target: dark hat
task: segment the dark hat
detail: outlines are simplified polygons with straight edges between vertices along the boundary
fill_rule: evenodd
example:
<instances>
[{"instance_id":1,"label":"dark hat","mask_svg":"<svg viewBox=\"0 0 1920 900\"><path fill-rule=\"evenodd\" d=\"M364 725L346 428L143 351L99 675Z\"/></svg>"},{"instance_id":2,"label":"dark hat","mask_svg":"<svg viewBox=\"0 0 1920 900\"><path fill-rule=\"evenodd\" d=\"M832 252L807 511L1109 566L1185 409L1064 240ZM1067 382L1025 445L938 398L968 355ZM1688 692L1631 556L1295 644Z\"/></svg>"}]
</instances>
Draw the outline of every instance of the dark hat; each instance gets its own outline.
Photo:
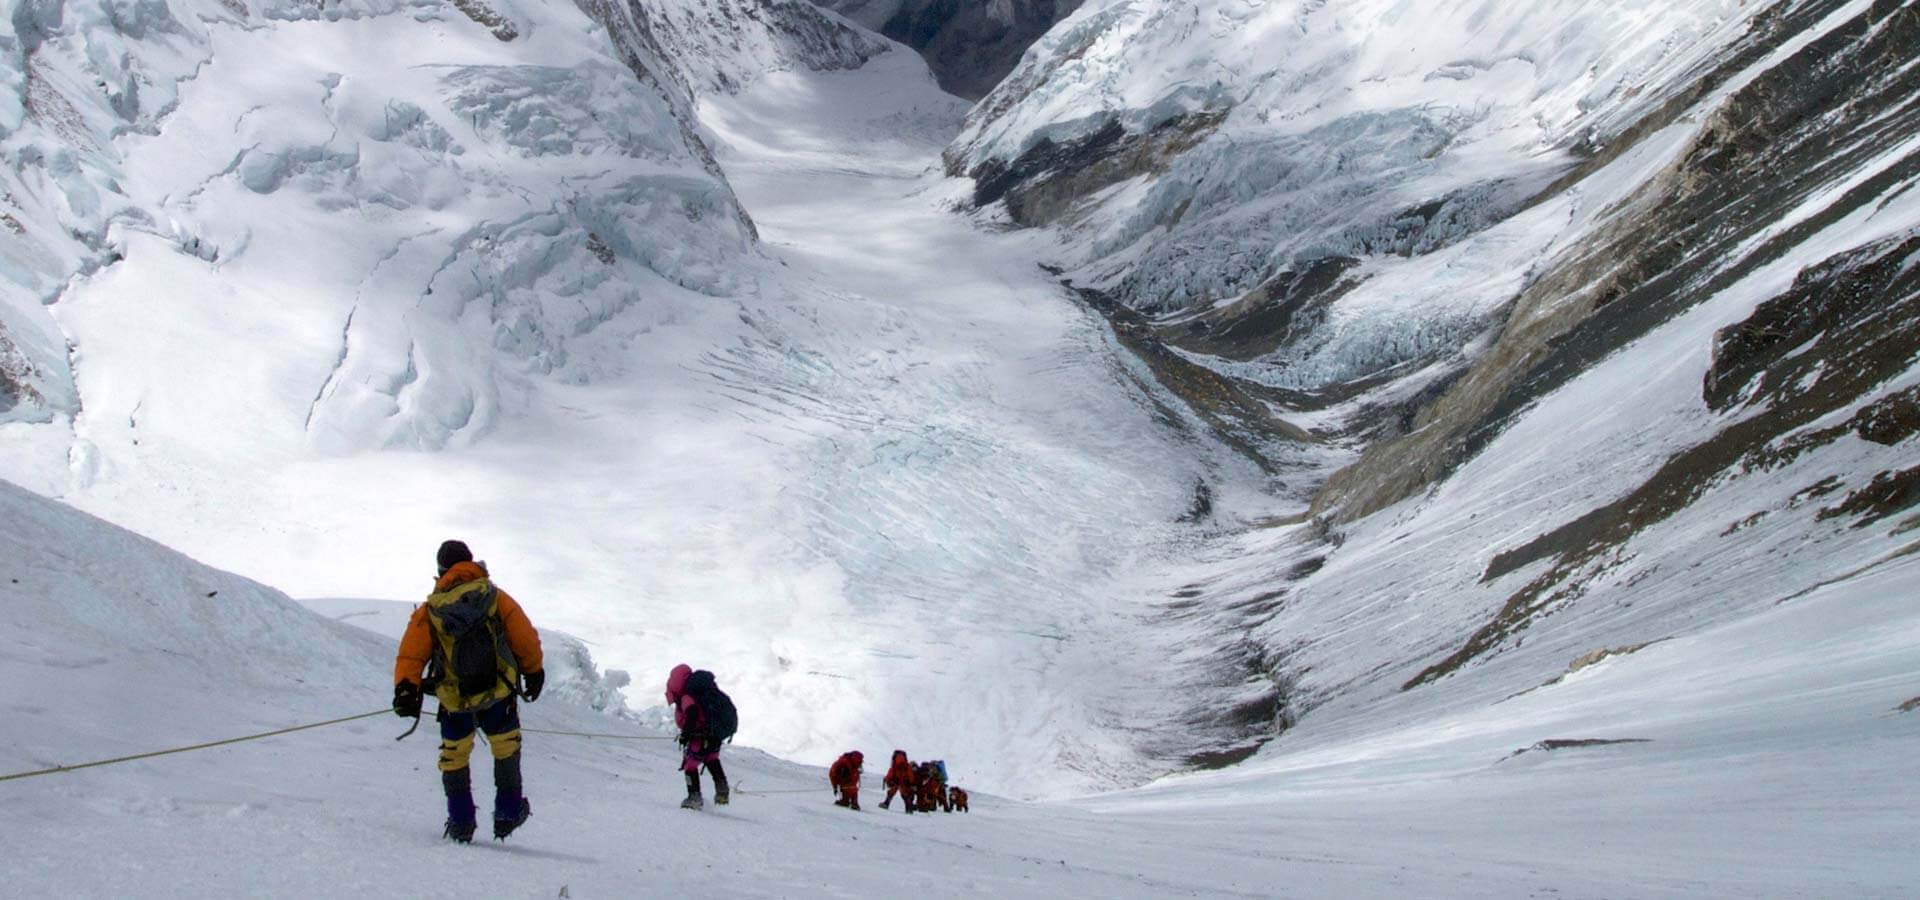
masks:
<instances>
[{"instance_id":1,"label":"dark hat","mask_svg":"<svg viewBox=\"0 0 1920 900\"><path fill-rule=\"evenodd\" d=\"M437 561L439 572L444 575L454 564L473 561L473 555L465 543L458 540L447 540L441 544L437 552Z\"/></svg>"}]
</instances>

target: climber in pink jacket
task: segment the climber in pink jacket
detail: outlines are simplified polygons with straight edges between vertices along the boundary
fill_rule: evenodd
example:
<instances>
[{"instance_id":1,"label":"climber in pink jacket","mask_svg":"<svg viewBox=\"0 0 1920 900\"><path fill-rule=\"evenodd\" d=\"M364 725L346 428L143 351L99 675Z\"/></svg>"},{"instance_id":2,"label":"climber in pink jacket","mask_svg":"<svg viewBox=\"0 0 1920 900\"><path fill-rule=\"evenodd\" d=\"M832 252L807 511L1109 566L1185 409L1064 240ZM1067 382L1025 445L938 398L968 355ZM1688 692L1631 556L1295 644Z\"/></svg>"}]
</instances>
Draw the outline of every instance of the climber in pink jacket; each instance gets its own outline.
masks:
<instances>
[{"instance_id":1,"label":"climber in pink jacket","mask_svg":"<svg viewBox=\"0 0 1920 900\"><path fill-rule=\"evenodd\" d=\"M682 804L683 808L698 809L703 807L699 773L703 765L711 774L714 782L715 804L726 805L730 798L729 786L720 759L720 743L731 735L735 717L731 701L715 684L712 673L702 670L697 672L684 663L671 670L665 691L667 703L672 707L683 751L682 769L686 776L688 795ZM717 707L709 711L702 702ZM717 728L726 730L725 734L716 733Z\"/></svg>"}]
</instances>

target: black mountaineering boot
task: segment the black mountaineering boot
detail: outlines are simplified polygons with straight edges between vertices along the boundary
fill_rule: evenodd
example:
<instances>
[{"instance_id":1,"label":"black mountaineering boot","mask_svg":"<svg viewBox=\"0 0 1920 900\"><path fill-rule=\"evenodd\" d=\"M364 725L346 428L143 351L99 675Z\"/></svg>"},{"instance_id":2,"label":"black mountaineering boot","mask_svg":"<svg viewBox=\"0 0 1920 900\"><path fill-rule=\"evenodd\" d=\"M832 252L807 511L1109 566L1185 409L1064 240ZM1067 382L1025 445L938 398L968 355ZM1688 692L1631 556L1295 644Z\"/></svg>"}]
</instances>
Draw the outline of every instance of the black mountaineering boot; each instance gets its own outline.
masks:
<instances>
[{"instance_id":1,"label":"black mountaineering boot","mask_svg":"<svg viewBox=\"0 0 1920 900\"><path fill-rule=\"evenodd\" d=\"M471 793L469 769L461 769L442 773L443 785L447 799L448 817L442 837L461 843L470 843L476 829L476 812Z\"/></svg>"},{"instance_id":2,"label":"black mountaineering boot","mask_svg":"<svg viewBox=\"0 0 1920 900\"><path fill-rule=\"evenodd\" d=\"M497 840L505 838L526 821L530 814L530 803L523 795L520 760L522 756L517 751L507 757L495 761L494 774L496 789L494 815L494 836Z\"/></svg>"},{"instance_id":3,"label":"black mountaineering boot","mask_svg":"<svg viewBox=\"0 0 1920 900\"><path fill-rule=\"evenodd\" d=\"M503 818L497 811L494 821L494 837L498 840L503 840L512 833L530 817L530 801L521 796L518 800L518 812Z\"/></svg>"},{"instance_id":4,"label":"black mountaineering boot","mask_svg":"<svg viewBox=\"0 0 1920 900\"><path fill-rule=\"evenodd\" d=\"M729 782L719 760L716 759L707 765L714 781L715 804L719 806L728 805L730 798Z\"/></svg>"},{"instance_id":5,"label":"black mountaineering boot","mask_svg":"<svg viewBox=\"0 0 1920 900\"><path fill-rule=\"evenodd\" d=\"M691 810L698 810L703 809L704 803L701 792L699 776L697 773L687 773L686 777L688 792L686 799L681 803L681 808Z\"/></svg>"}]
</instances>

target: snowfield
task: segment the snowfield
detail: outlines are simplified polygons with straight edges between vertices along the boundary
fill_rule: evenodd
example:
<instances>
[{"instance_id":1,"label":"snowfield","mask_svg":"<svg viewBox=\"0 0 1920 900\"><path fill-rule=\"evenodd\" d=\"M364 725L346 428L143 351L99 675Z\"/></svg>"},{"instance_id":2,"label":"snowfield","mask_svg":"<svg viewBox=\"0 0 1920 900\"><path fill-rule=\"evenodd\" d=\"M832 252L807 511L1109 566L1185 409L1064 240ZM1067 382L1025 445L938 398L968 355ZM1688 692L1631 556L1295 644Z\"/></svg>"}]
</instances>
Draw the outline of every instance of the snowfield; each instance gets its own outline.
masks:
<instances>
[{"instance_id":1,"label":"snowfield","mask_svg":"<svg viewBox=\"0 0 1920 900\"><path fill-rule=\"evenodd\" d=\"M21 896L462 896L607 897L704 892L743 896L1171 896L1343 897L1403 893L1442 897L1549 895L1622 897L1903 896L1917 879L1909 754L1920 718L1894 710L1912 689L1920 616L1906 591L1920 566L1914 555L1738 622L1590 665L1552 685L1476 710L1404 709L1366 736L1332 734L1225 772L1181 776L1145 789L1070 802L1030 805L975 793L972 814L911 816L879 811L871 782L864 814L832 808L822 772L738 748L728 755L736 802L695 814L679 810L677 760L664 732L582 705L603 679L556 652L554 687L522 713L527 728L662 738L627 741L528 733L524 766L535 817L506 844L449 845L438 838L442 803L428 734L394 743L404 723L388 716L198 752L0 783L11 828L3 874ZM8 683L54 688L0 699L9 727L0 774L234 736L378 709L399 616L379 617L380 604L323 603L329 613L382 628L380 637L305 610L274 590L200 565L148 541L8 485L0 485L0 618L16 637L0 657ZM1543 749L1554 738L1647 741ZM549 652L568 643L548 628Z\"/></svg>"}]
</instances>

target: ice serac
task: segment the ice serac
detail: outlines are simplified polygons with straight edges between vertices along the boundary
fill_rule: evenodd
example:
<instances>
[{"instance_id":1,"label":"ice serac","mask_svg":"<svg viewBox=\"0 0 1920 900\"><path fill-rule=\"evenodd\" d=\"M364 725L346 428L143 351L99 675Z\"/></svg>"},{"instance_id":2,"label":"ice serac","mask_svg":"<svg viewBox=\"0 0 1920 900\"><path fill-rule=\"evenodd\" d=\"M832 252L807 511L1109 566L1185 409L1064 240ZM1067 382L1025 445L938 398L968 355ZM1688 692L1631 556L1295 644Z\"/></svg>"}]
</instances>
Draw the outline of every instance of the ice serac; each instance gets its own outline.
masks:
<instances>
[{"instance_id":1,"label":"ice serac","mask_svg":"<svg viewBox=\"0 0 1920 900\"><path fill-rule=\"evenodd\" d=\"M143 431L255 435L286 451L350 452L386 446L433 449L471 440L574 357L576 341L646 297L668 290L717 295L730 291L733 263L752 252L753 229L696 132L683 62L622 31L617 45L572 6L473 1L450 4L380 0L332 4L170 1L106 6L50 2L19 5L0 44L0 139L12 164L0 179L8 240L0 251L0 417L72 425L75 486L84 486ZM223 379L220 361L259 359L258 377ZM187 399L206 383L233 383L233 397Z\"/></svg>"},{"instance_id":2,"label":"ice serac","mask_svg":"<svg viewBox=\"0 0 1920 900\"><path fill-rule=\"evenodd\" d=\"M1910 1L1783 0L1771 3L1591 4L1090 4L1053 30L974 114L946 158L989 214L1065 236L1064 269L1146 359L1173 359L1241 388L1323 444L1318 468L1274 467L1314 485L1296 523L1273 523L1223 541L1217 562L1167 586L1169 625L1215 643L1192 677L1217 698L1195 720L1220 749L1195 761L1225 762L1284 732L1283 747L1364 733L1416 702L1466 710L1539 687L1585 654L1643 646L1735 620L1910 556L1920 497L1913 465L1920 241L1919 9ZM1182 390L1195 407L1219 407L1221 388Z\"/></svg>"},{"instance_id":3,"label":"ice serac","mask_svg":"<svg viewBox=\"0 0 1920 900\"><path fill-rule=\"evenodd\" d=\"M945 90L968 99L978 99L992 90L1020 61L1022 54L1054 24L1065 18L1081 5L1081 0L820 0L820 4L921 52Z\"/></svg>"}]
</instances>

